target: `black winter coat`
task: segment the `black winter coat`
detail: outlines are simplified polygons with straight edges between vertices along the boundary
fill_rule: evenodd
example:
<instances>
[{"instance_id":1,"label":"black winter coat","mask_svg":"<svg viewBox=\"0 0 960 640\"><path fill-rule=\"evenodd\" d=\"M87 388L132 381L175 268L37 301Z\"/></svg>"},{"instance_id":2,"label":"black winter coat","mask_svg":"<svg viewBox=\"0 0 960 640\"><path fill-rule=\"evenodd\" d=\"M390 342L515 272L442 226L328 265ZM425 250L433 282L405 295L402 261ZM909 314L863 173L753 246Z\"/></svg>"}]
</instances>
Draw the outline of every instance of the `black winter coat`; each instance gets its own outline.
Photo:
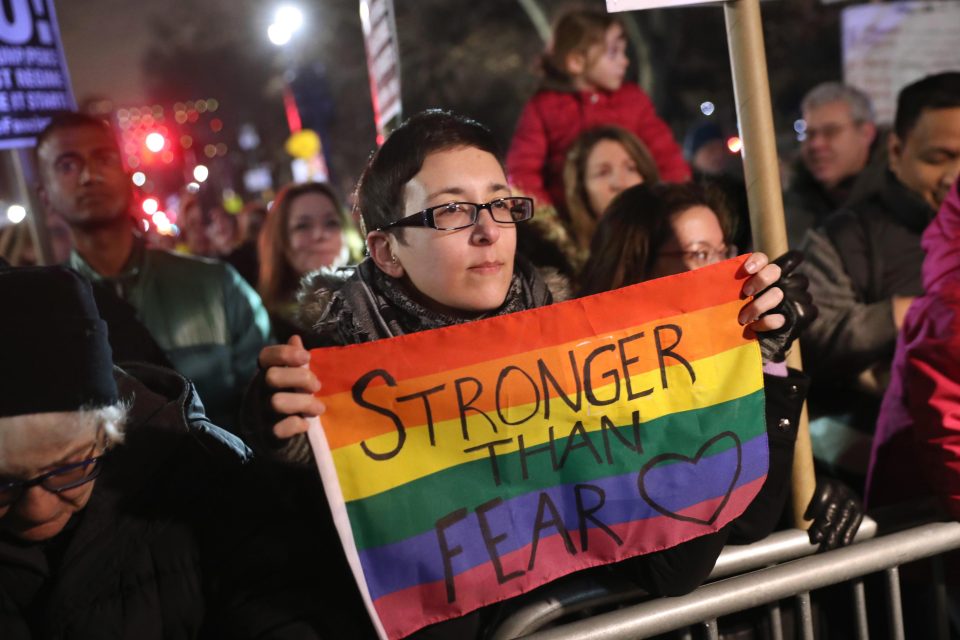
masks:
<instances>
[{"instance_id":1,"label":"black winter coat","mask_svg":"<svg viewBox=\"0 0 960 640\"><path fill-rule=\"evenodd\" d=\"M622 561L618 563L576 573L560 580L567 582L591 575L612 574L629 582L652 596L680 595L692 591L708 577L723 547L728 543L748 543L764 538L774 529L781 515L788 494L797 426L809 379L793 371L789 377L764 376L767 408L766 415L770 454L768 477L759 494L743 514L718 532L688 541L670 549ZM334 527L306 437L297 437L281 442L271 435L271 426L278 417L270 411L262 371L251 386L245 399L244 423L245 435L256 451L283 461L289 478L299 480L298 486L285 490L299 495L304 502L300 511L314 523L319 539L336 540ZM429 626L413 634L410 638L463 640L488 636L519 602L539 598L554 585L545 585L517 599L487 606L462 617ZM375 638L374 630L360 607L361 597L341 547L334 544L327 558L331 581L338 586L342 601L336 606L325 607L330 617L354 629L350 637ZM318 320L326 319L332 297L340 282L328 275L316 275L306 282L316 288L301 293L303 325L319 327ZM303 338L309 348L339 344L334 334L317 331ZM337 566L342 574L334 573Z\"/></svg>"},{"instance_id":2,"label":"black winter coat","mask_svg":"<svg viewBox=\"0 0 960 640\"><path fill-rule=\"evenodd\" d=\"M174 372L146 365L114 370L121 396L133 402L124 442L107 452L89 502L57 537L43 543L28 544L0 537L0 637L4 640L121 638L134 640L195 638L320 637L308 612L322 594L310 591L310 579L319 573L316 567L299 566L288 550L303 540L290 544L276 534L289 531L259 493L269 490L254 475L250 450L238 439L208 422L192 385Z\"/></svg>"},{"instance_id":3,"label":"black winter coat","mask_svg":"<svg viewBox=\"0 0 960 640\"><path fill-rule=\"evenodd\" d=\"M917 296L923 293L921 270L924 254L920 241L922 233L937 212L887 171L883 188L870 197L831 216L821 229L807 235L807 259L800 269L810 278L810 291L821 313L802 338L806 364L815 381L811 394L812 416L854 413L847 422L868 433L873 432L882 392L892 359L897 336L892 310L892 296ZM862 381L867 373L877 380L877 388L871 388Z\"/></svg>"}]
</instances>

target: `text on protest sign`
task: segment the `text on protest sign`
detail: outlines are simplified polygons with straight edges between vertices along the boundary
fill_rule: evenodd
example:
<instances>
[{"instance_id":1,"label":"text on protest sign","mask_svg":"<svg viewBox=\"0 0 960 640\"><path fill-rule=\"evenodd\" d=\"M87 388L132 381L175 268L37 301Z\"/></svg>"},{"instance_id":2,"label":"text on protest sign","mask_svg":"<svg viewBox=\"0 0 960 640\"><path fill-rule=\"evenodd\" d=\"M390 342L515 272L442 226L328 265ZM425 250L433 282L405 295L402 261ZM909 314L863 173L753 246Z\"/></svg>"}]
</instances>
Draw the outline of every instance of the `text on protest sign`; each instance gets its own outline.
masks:
<instances>
[{"instance_id":1,"label":"text on protest sign","mask_svg":"<svg viewBox=\"0 0 960 640\"><path fill-rule=\"evenodd\" d=\"M738 322L744 258L736 258L712 267L543 308L365 344L311 351L311 366L324 385L318 395L328 407L311 438L338 530L371 613L384 637L400 638L428 625L519 594L574 571L664 549L717 530L742 513L766 479L768 459L761 363L757 342Z\"/></svg>"},{"instance_id":2,"label":"text on protest sign","mask_svg":"<svg viewBox=\"0 0 960 640\"><path fill-rule=\"evenodd\" d=\"M58 111L74 108L75 103L71 93L67 69L63 56L51 0L3 0L0 15L0 148L13 148L31 146L35 137L48 123L51 115Z\"/></svg>"},{"instance_id":3,"label":"text on protest sign","mask_svg":"<svg viewBox=\"0 0 960 640\"><path fill-rule=\"evenodd\" d=\"M378 136L382 140L386 133L384 128L390 121L401 114L400 73L399 51L394 23L392 0L360 0L360 12L364 38L375 120Z\"/></svg>"},{"instance_id":4,"label":"text on protest sign","mask_svg":"<svg viewBox=\"0 0 960 640\"><path fill-rule=\"evenodd\" d=\"M627 11L653 9L677 6L700 4L704 4L713 0L606 0L607 11L611 13Z\"/></svg>"},{"instance_id":5,"label":"text on protest sign","mask_svg":"<svg viewBox=\"0 0 960 640\"><path fill-rule=\"evenodd\" d=\"M844 8L842 16L844 81L866 92L872 99L877 121L886 124L892 123L895 115L897 95L903 87L928 75L960 69L960 47L957 43L960 24L960 3L935 1L875 3Z\"/></svg>"}]
</instances>

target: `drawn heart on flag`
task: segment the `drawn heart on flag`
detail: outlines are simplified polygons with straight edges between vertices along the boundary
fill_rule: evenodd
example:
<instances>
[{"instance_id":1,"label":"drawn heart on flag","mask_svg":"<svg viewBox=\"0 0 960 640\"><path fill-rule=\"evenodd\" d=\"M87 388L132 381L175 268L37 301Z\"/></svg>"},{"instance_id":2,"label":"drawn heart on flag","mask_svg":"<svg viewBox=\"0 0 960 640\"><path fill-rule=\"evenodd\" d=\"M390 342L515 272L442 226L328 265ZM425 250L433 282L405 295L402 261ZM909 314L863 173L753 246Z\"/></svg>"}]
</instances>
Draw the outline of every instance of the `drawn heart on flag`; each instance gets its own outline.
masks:
<instances>
[{"instance_id":1,"label":"drawn heart on flag","mask_svg":"<svg viewBox=\"0 0 960 640\"><path fill-rule=\"evenodd\" d=\"M656 456L647 462L638 474L638 486L640 494L651 507L662 514L674 519L708 525L715 521L729 500L742 469L742 449L739 437L734 432L726 431L715 436L704 443L692 458L681 454L667 453ZM716 499L722 493L723 497L708 518L698 517L680 512L703 502ZM728 451L735 451L735 455L718 455Z\"/></svg>"}]
</instances>

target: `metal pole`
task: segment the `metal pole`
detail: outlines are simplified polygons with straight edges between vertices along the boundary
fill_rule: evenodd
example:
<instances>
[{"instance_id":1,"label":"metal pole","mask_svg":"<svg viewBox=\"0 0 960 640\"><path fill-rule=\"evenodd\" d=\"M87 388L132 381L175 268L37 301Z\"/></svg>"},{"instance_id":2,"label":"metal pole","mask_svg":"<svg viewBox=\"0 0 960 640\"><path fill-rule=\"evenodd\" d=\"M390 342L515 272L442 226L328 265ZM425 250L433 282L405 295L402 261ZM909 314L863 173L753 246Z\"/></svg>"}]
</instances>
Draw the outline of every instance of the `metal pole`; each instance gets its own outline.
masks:
<instances>
[{"instance_id":1,"label":"metal pole","mask_svg":"<svg viewBox=\"0 0 960 640\"><path fill-rule=\"evenodd\" d=\"M743 145L744 170L754 243L757 248L772 257L782 255L788 248L786 236L781 187L759 4L759 0L728 0L724 5L724 10L738 118ZM810 524L802 516L815 490L812 451L804 406L797 436L792 477L794 520L798 528L806 529ZM797 369L800 365L799 350L795 346L787 363Z\"/></svg>"},{"instance_id":2,"label":"metal pole","mask_svg":"<svg viewBox=\"0 0 960 640\"><path fill-rule=\"evenodd\" d=\"M910 562L960 548L960 522L938 522L894 533L850 546L705 585L685 596L663 598L601 614L528 635L531 640L614 640L651 637L691 624L759 606L806 591L810 591Z\"/></svg>"},{"instance_id":3,"label":"metal pole","mask_svg":"<svg viewBox=\"0 0 960 640\"><path fill-rule=\"evenodd\" d=\"M812 615L812 610L809 592L803 592L798 595L796 599L798 606L798 613L800 625L800 629L803 640L814 640L813 624Z\"/></svg>"},{"instance_id":4,"label":"metal pole","mask_svg":"<svg viewBox=\"0 0 960 640\"><path fill-rule=\"evenodd\" d=\"M772 640L783 640L783 625L781 611L778 601L767 605L768 619L770 627L770 636Z\"/></svg>"},{"instance_id":5,"label":"metal pole","mask_svg":"<svg viewBox=\"0 0 960 640\"><path fill-rule=\"evenodd\" d=\"M855 613L857 640L869 640L869 633L867 609L864 583L862 579L852 582L853 588L854 609Z\"/></svg>"},{"instance_id":6,"label":"metal pole","mask_svg":"<svg viewBox=\"0 0 960 640\"><path fill-rule=\"evenodd\" d=\"M934 606L936 625L936 636L938 640L949 640L950 633L949 624L950 619L948 599L945 581L945 575L943 561L941 557L933 557L931 560L931 566L933 577L934 599Z\"/></svg>"},{"instance_id":7,"label":"metal pole","mask_svg":"<svg viewBox=\"0 0 960 640\"><path fill-rule=\"evenodd\" d=\"M719 636L718 621L714 619L703 622L704 632L704 637L708 640L719 640Z\"/></svg>"},{"instance_id":8,"label":"metal pole","mask_svg":"<svg viewBox=\"0 0 960 640\"><path fill-rule=\"evenodd\" d=\"M551 27L545 11L537 0L518 0L518 2L533 24L539 36L544 44L549 43L551 36Z\"/></svg>"},{"instance_id":9,"label":"metal pole","mask_svg":"<svg viewBox=\"0 0 960 640\"><path fill-rule=\"evenodd\" d=\"M888 615L890 627L890 637L894 640L904 640L904 625L898 567L890 567L885 572L887 585L888 609Z\"/></svg>"}]
</instances>

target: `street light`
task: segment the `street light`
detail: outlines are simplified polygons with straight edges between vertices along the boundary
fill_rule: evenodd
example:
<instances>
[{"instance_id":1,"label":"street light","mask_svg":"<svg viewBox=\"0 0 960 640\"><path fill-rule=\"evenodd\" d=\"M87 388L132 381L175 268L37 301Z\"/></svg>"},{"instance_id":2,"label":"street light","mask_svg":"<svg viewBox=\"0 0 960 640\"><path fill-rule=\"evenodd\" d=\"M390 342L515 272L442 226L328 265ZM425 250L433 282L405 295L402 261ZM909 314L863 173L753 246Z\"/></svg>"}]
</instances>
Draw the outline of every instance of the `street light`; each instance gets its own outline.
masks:
<instances>
[{"instance_id":1,"label":"street light","mask_svg":"<svg viewBox=\"0 0 960 640\"><path fill-rule=\"evenodd\" d=\"M294 33L301 29L303 25L303 14L299 9L291 5L282 5L275 11L273 23L267 27L267 35L271 43L279 47L287 45L291 40ZM289 81L285 76L283 84L283 97L285 113L291 133L295 133L301 130L302 126L299 110ZM286 50L285 55L287 68L293 68L293 64L290 52Z\"/></svg>"},{"instance_id":2,"label":"street light","mask_svg":"<svg viewBox=\"0 0 960 640\"><path fill-rule=\"evenodd\" d=\"M166 140L162 134L157 132L150 132L145 138L145 147L152 152L157 153L163 150L166 144Z\"/></svg>"},{"instance_id":3,"label":"street light","mask_svg":"<svg viewBox=\"0 0 960 640\"><path fill-rule=\"evenodd\" d=\"M26 216L26 208L18 204L13 204L8 207L6 214L9 221L14 224L18 224L24 220Z\"/></svg>"},{"instance_id":4,"label":"street light","mask_svg":"<svg viewBox=\"0 0 960 640\"><path fill-rule=\"evenodd\" d=\"M267 35L272 44L279 46L283 46L289 43L294 33L298 31L302 26L303 22L303 16L301 11L296 7L289 5L285 5L278 8L274 15L274 20L272 24L268 26Z\"/></svg>"},{"instance_id":5,"label":"street light","mask_svg":"<svg viewBox=\"0 0 960 640\"><path fill-rule=\"evenodd\" d=\"M298 8L288 5L279 7L276 12L274 22L287 28L291 33L296 31L303 25L303 17L302 13Z\"/></svg>"},{"instance_id":6,"label":"street light","mask_svg":"<svg viewBox=\"0 0 960 640\"><path fill-rule=\"evenodd\" d=\"M285 29L280 25L276 23L274 23L268 26L267 33L268 37L271 43L277 46L282 46L288 43L292 36L292 32Z\"/></svg>"}]
</instances>

